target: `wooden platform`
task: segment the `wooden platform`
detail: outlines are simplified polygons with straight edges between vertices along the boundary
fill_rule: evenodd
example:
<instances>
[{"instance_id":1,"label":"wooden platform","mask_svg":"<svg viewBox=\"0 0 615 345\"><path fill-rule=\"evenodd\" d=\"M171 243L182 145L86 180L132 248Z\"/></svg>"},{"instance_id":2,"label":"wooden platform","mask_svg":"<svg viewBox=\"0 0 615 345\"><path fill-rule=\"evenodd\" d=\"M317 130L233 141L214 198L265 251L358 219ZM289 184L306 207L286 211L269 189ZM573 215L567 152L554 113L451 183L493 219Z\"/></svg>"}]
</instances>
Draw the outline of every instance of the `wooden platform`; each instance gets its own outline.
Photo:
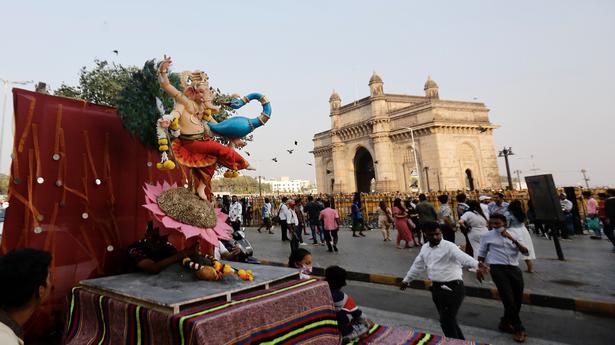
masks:
<instances>
[{"instance_id":1,"label":"wooden platform","mask_svg":"<svg viewBox=\"0 0 615 345\"><path fill-rule=\"evenodd\" d=\"M148 308L172 314L176 314L187 308L216 300L232 301L234 295L251 290L268 289L270 284L299 278L298 270L288 268L247 264L232 262L232 266L236 268L251 269L254 273L254 281L243 281L233 277L228 277L221 281L208 281L198 280L194 273L178 265L173 265L155 275L140 273L134 273L112 276L81 281L79 286L94 293L114 298L129 303L138 304Z\"/></svg>"}]
</instances>

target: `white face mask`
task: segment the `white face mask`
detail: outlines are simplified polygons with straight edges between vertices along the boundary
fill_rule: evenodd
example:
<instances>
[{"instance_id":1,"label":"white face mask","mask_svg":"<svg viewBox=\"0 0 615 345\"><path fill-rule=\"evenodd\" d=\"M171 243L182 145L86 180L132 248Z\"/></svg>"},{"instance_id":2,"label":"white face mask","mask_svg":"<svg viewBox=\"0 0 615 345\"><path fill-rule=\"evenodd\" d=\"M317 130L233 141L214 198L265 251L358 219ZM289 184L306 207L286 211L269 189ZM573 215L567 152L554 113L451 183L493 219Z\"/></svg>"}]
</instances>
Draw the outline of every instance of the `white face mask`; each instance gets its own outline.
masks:
<instances>
[{"instance_id":1,"label":"white face mask","mask_svg":"<svg viewBox=\"0 0 615 345\"><path fill-rule=\"evenodd\" d=\"M312 274L312 265L304 265L300 268L300 272L303 274L308 275Z\"/></svg>"}]
</instances>

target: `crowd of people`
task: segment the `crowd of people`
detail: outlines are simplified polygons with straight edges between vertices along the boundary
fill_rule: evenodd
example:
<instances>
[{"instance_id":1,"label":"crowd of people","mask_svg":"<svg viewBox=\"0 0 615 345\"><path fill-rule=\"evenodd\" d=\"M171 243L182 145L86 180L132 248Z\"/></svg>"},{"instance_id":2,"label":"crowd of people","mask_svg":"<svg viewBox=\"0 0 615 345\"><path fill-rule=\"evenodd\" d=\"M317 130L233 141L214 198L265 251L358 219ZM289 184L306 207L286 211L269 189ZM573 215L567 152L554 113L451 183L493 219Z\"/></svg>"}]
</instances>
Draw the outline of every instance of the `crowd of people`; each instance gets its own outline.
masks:
<instances>
[{"instance_id":1,"label":"crowd of people","mask_svg":"<svg viewBox=\"0 0 615 345\"><path fill-rule=\"evenodd\" d=\"M476 278L481 282L485 274L491 274L505 310L498 327L500 331L512 333L515 341L524 342L527 336L520 317L524 285L523 276L519 267L519 259L526 262L526 272L534 272L535 251L527 224L532 224L535 234L547 237L559 234L563 238L570 238L577 233L571 219L573 204L563 193L559 197L564 220L560 225L541 222L536 218L535 207L530 201L525 209L523 202L517 199L506 201L503 194L482 195L476 200L470 200L461 192L455 197L456 210L451 207L448 195L439 195L437 209L422 193L417 200L394 198L392 209L383 200L378 205L378 225L384 242L391 241L393 228L397 231L396 244L398 249L420 248L417 256L401 283L400 289L405 290L424 270L432 282L431 291L433 301L439 314L442 330L446 337L464 339L463 333L455 318L465 296L462 268L476 273ZM308 235L312 245L326 245L329 252L337 252L339 245L340 217L333 198L307 196L305 204L303 198L282 197L277 206L267 197L260 211L259 233L263 228L270 234L274 234L274 224L280 224L281 240L290 242L289 267L299 270L300 278L309 278L312 273L312 255L303 239ZM0 344L23 344L22 327L47 296L52 287L52 278L49 273L51 254L33 249L24 249L11 252L0 258L0 322ZM143 238L127 248L132 268L155 274L170 265L177 263L184 257L199 252L195 245L178 252L150 222ZM346 271L340 266L330 266L325 271L325 279L329 284L338 319L338 326L345 340L351 340L366 333L370 324L352 298L342 290L346 283ZM584 192L587 203L587 215L583 222L585 229L593 232L592 238L601 239L604 234L613 244L615 252L615 189L609 189L595 200L591 192ZM229 215L229 222L235 231L246 225L252 225L250 200L233 197L219 200L218 206ZM355 193L352 205L350 229L354 237L361 238L370 228L361 206L361 194ZM236 247L227 247L221 242L214 250L215 258L233 260L240 250ZM463 240L457 241L458 234L463 235Z\"/></svg>"}]
</instances>

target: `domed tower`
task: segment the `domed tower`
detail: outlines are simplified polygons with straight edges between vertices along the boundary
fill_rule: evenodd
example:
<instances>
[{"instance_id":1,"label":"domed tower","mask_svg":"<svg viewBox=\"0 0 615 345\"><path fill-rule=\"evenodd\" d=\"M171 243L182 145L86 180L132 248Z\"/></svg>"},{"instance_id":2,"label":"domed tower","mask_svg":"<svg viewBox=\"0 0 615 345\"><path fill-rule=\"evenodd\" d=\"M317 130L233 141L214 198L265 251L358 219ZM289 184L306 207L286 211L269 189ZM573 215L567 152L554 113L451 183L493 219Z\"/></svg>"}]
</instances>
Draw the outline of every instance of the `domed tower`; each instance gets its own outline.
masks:
<instances>
[{"instance_id":1,"label":"domed tower","mask_svg":"<svg viewBox=\"0 0 615 345\"><path fill-rule=\"evenodd\" d=\"M330 106L330 110L331 124L332 128L337 128L339 124L339 110L341 106L341 99L338 93L334 90L333 90L331 95L329 99Z\"/></svg>"},{"instance_id":2,"label":"domed tower","mask_svg":"<svg viewBox=\"0 0 615 345\"><path fill-rule=\"evenodd\" d=\"M427 98L434 99L439 99L438 86L436 82L432 80L430 76L428 76L428 78L424 85L425 94Z\"/></svg>"},{"instance_id":3,"label":"domed tower","mask_svg":"<svg viewBox=\"0 0 615 345\"><path fill-rule=\"evenodd\" d=\"M338 93L334 90L333 90L331 95L329 99L330 107L331 112L335 111L333 110L338 110L341 106L341 99Z\"/></svg>"},{"instance_id":4,"label":"domed tower","mask_svg":"<svg viewBox=\"0 0 615 345\"><path fill-rule=\"evenodd\" d=\"M370 96L373 97L383 96L383 82L380 76L374 71L369 81L370 91Z\"/></svg>"}]
</instances>

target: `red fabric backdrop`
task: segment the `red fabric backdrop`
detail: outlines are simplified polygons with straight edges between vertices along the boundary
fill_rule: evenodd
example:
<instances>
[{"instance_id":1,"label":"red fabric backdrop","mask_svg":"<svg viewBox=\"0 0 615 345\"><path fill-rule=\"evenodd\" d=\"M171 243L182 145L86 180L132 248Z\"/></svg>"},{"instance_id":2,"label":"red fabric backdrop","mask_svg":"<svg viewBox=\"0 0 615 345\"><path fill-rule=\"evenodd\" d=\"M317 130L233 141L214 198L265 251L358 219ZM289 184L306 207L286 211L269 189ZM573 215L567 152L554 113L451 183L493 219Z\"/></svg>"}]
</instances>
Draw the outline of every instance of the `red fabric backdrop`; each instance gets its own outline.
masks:
<instances>
[{"instance_id":1,"label":"red fabric backdrop","mask_svg":"<svg viewBox=\"0 0 615 345\"><path fill-rule=\"evenodd\" d=\"M149 215L142 206L144 202L143 183L166 181L183 185L189 172L178 168L170 172L157 171L156 164L161 156L155 151L147 149L123 127L115 109L72 99L51 96L13 88L15 132L9 191L9 200L0 252L5 253L13 249L27 247L48 250L54 255L51 270L55 289L49 301L35 316L37 327L28 327L26 331L37 329L37 339L52 328L56 329L63 321L67 292L80 280L123 272L125 265L125 250L128 245L142 237Z\"/></svg>"}]
</instances>

